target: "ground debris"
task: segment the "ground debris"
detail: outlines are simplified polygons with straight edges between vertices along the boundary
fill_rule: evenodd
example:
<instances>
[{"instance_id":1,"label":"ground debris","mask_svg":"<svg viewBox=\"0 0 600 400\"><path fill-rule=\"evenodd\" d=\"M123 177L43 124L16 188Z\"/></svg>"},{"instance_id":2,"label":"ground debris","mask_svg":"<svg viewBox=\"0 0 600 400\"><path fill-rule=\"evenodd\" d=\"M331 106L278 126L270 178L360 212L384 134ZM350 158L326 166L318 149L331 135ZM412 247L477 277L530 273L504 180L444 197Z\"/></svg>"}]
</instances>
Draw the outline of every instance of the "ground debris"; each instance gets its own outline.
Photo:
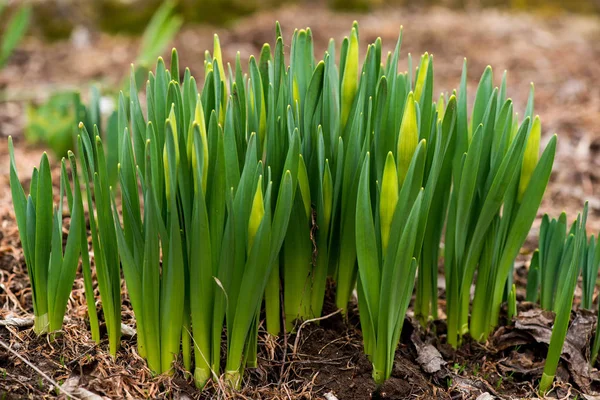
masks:
<instances>
[{"instance_id":1,"label":"ground debris","mask_svg":"<svg viewBox=\"0 0 600 400\"><path fill-rule=\"evenodd\" d=\"M453 377L453 384L449 390L453 392L461 393L462 398L469 399L478 399L482 396L487 394L489 396L489 392L496 393L492 387L486 381L478 379L465 378L459 377ZM484 399L487 397L483 397Z\"/></svg>"},{"instance_id":2,"label":"ground debris","mask_svg":"<svg viewBox=\"0 0 600 400\"><path fill-rule=\"evenodd\" d=\"M64 390L69 393L81 400L104 400L109 398L100 396L86 389L79 386L80 378L76 376L73 376L69 378L61 385Z\"/></svg>"},{"instance_id":3,"label":"ground debris","mask_svg":"<svg viewBox=\"0 0 600 400\"><path fill-rule=\"evenodd\" d=\"M442 367L447 364L444 360L441 354L437 348L431 344L424 343L420 338L417 330L415 330L411 336L411 339L414 345L418 355L416 361L426 373L433 374L440 371Z\"/></svg>"},{"instance_id":4,"label":"ground debris","mask_svg":"<svg viewBox=\"0 0 600 400\"><path fill-rule=\"evenodd\" d=\"M5 318L0 320L0 327L13 327L21 329L32 328L35 322L33 317L13 317L9 316ZM123 337L132 337L136 335L136 330L132 327L121 322L121 333ZM65 316L63 321L66 323L70 322L69 317Z\"/></svg>"},{"instance_id":5,"label":"ground debris","mask_svg":"<svg viewBox=\"0 0 600 400\"><path fill-rule=\"evenodd\" d=\"M561 358L566 364L570 376L578 387L585 393L593 393L592 383L600 383L600 373L589 365L589 355L590 341L596 321L595 313L585 310L577 310L574 314L569 328L562 351ZM535 308L519 313L516 319L514 327L505 327L498 330L493 337L493 342L496 349L502 350L517 346L528 345L535 343L549 344L551 339L554 316L552 312ZM514 371L525 375L528 374L541 375L543 368L546 349L543 349L542 361L536 361L534 352L513 352L510 358L502 361L502 367L507 371Z\"/></svg>"}]
</instances>

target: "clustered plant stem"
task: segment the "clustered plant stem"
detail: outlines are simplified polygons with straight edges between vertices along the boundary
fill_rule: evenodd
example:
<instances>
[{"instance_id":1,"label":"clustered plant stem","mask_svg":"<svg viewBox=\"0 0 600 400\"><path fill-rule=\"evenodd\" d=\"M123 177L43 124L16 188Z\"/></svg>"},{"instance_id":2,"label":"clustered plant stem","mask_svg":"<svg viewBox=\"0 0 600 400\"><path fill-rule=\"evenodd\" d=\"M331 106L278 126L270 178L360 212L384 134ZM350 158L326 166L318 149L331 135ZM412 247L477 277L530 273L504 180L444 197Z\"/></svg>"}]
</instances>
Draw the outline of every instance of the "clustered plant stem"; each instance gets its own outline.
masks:
<instances>
[{"instance_id":1,"label":"clustered plant stem","mask_svg":"<svg viewBox=\"0 0 600 400\"><path fill-rule=\"evenodd\" d=\"M74 154L69 152L69 159L74 180L74 189L69 186L64 158L62 161L60 185L59 205L54 204L51 171L46 152L42 156L39 168L34 168L31 180L29 194L26 196L17 174L12 138L9 138L10 168L10 182L14 206L27 268L32 284L32 296L34 312L34 331L39 334L48 332L54 334L61 329L65 312L81 254L84 224L84 217L80 191L78 187L77 171ZM63 251L63 204L66 196L70 215L70 225L66 243ZM97 330L97 318L92 326Z\"/></svg>"},{"instance_id":2,"label":"clustered plant stem","mask_svg":"<svg viewBox=\"0 0 600 400\"><path fill-rule=\"evenodd\" d=\"M556 315L553 328L543 373L539 387L539 394L544 397L553 382L567 333L571 312L575 288L582 268L582 261L585 260L587 242L586 235L586 225L588 206L586 201L582 214L578 215L577 219L573 224L567 237L563 254L561 258L559 270L560 280L562 284L557 286L553 309Z\"/></svg>"},{"instance_id":3,"label":"clustered plant stem","mask_svg":"<svg viewBox=\"0 0 600 400\"><path fill-rule=\"evenodd\" d=\"M69 152L73 189L63 159L59 207L54 207L49 160L45 154L31 181L27 198L17 176L12 143L9 139L11 190L33 294L36 333L59 331L80 255L93 340L100 341L83 209L86 197L95 269L109 338L109 352L115 357L120 345L121 267L136 319L138 351L154 373L172 373L179 356L199 388L222 375L232 388L240 388L245 369L258 366L258 331L264 327L271 335L293 332L299 321L321 316L328 278L336 282L336 305L346 316L350 299L356 287L365 352L373 365L373 378L379 385L391 376L395 352L416 281L415 315L425 328L438 315L438 264L442 237L446 286L447 342L456 349L466 333L483 343L498 324L502 301L508 301L509 320L517 314L517 294L512 280L513 264L536 216L552 170L557 141L552 135L540 155L542 132L540 119L533 114L533 85L522 122L508 97L506 72L496 88L490 66L482 74L470 114L467 108L466 60L458 90L434 100L434 56L424 53L414 75L410 54L408 72L398 73L402 32L393 51L384 55L379 37L361 53L357 22L338 48L332 39L321 59L315 57L311 29L294 31L287 66L282 30L277 23L274 51L265 43L258 59L252 55L244 67L238 52L234 65L224 64L220 43L215 34L212 53L205 52L203 85L199 86L188 68L181 77L178 54L173 48L169 68L161 57L147 77L144 102L139 99L136 69L132 66L128 93L119 93L118 106L103 130L100 125L98 92L93 92L91 108L81 107L76 157ZM600 250L593 235L588 243L585 234L586 208L567 236L566 216L541 222L540 247L531 262L526 298L558 313L540 393L552 382L565 334L580 265L584 271L584 307L591 308ZM71 216L66 248L62 246L62 214L65 195ZM564 287L553 284L562 279L570 284ZM226 355L221 355L224 330ZM263 301L265 324L260 320Z\"/></svg>"}]
</instances>

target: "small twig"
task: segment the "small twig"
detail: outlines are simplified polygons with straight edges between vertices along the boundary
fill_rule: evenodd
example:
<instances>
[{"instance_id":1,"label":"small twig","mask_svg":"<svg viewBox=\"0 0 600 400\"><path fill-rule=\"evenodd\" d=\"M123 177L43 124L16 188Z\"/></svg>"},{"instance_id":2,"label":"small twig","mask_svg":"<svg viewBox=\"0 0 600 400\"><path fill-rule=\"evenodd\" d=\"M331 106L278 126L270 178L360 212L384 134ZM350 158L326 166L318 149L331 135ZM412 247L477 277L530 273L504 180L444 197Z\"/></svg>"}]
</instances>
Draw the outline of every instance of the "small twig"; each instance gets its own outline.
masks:
<instances>
[{"instance_id":1,"label":"small twig","mask_svg":"<svg viewBox=\"0 0 600 400\"><path fill-rule=\"evenodd\" d=\"M7 295L12 302L22 311L26 312L26 311L23 307L20 302L12 292L9 287L10 283L14 277L15 276L14 274L10 274L8 280L6 281L6 285L2 284L0 284L0 289L2 289ZM1 272L0 273L0 277L1 276L5 275ZM1 253L2 249L0 249ZM4 279L1 280L4 281Z\"/></svg>"},{"instance_id":2,"label":"small twig","mask_svg":"<svg viewBox=\"0 0 600 400\"><path fill-rule=\"evenodd\" d=\"M270 360L259 356L258 359L265 362L261 364L268 366L269 367L275 367L283 365L300 364L321 364L340 365L340 363L335 361L349 360L352 358L349 356L345 356L326 360L314 359L307 359L284 361ZM300 353L296 356L303 356L310 357L310 355Z\"/></svg>"},{"instance_id":3,"label":"small twig","mask_svg":"<svg viewBox=\"0 0 600 400\"><path fill-rule=\"evenodd\" d=\"M9 326L19 328L28 328L33 326L34 324L34 319L32 318L20 318L17 317L13 318L8 318L1 320L0 321L0 327L7 327Z\"/></svg>"},{"instance_id":4,"label":"small twig","mask_svg":"<svg viewBox=\"0 0 600 400\"><path fill-rule=\"evenodd\" d=\"M328 360L296 360L289 363L293 363L297 365L342 365L342 363L336 361L346 360L350 360L352 358L350 357L346 356L340 358Z\"/></svg>"},{"instance_id":5,"label":"small twig","mask_svg":"<svg viewBox=\"0 0 600 400\"><path fill-rule=\"evenodd\" d=\"M28 318L10 317L0 321L0 327L14 327L22 329L25 328L31 328L34 324L34 318ZM127 325L121 322L121 332L123 336L128 337L132 337L136 335L136 331L134 328ZM70 320L66 315L62 322L69 322Z\"/></svg>"},{"instance_id":6,"label":"small twig","mask_svg":"<svg viewBox=\"0 0 600 400\"><path fill-rule=\"evenodd\" d=\"M31 368L36 372L42 377L52 384L52 385L69 398L76 400L81 400L77 397L76 397L64 389L55 381L37 367L30 362L9 346L4 341L0 340L0 345L6 349L6 350L14 355Z\"/></svg>"},{"instance_id":7,"label":"small twig","mask_svg":"<svg viewBox=\"0 0 600 400\"><path fill-rule=\"evenodd\" d=\"M343 310L341 309L337 309L337 310L327 315L321 317L310 319L307 320L302 323L298 329L294 343L293 350L293 355L295 356L297 352L298 342L299 344L300 335L302 328L309 323L314 322L315 322L327 319L341 312Z\"/></svg>"}]
</instances>

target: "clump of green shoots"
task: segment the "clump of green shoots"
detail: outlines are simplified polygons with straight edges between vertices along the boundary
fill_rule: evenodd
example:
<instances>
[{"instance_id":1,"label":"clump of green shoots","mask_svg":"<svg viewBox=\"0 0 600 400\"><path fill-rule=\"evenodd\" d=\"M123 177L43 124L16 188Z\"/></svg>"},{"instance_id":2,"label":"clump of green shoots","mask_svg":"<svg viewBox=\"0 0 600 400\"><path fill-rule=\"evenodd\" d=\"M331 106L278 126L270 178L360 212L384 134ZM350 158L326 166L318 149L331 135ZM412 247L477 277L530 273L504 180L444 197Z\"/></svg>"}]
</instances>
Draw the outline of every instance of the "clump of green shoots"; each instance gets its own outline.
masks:
<instances>
[{"instance_id":1,"label":"clump of green shoots","mask_svg":"<svg viewBox=\"0 0 600 400\"><path fill-rule=\"evenodd\" d=\"M581 307L588 310L592 309L593 298L597 280L600 263L600 247L595 236L591 235L585 247L585 251L582 268L582 288Z\"/></svg>"},{"instance_id":2,"label":"clump of green shoots","mask_svg":"<svg viewBox=\"0 0 600 400\"><path fill-rule=\"evenodd\" d=\"M559 282L563 282L566 269L565 265L571 258L575 247L571 236L574 232L575 224L567 231L567 216L564 211L557 219L551 219L547 214L543 216L540 228L539 248L533 255L527 278L527 300L535 302L539 299L540 305L545 310L555 311L559 289ZM588 240L586 235L586 240L579 253L582 272L582 286L581 307L588 310L592 308L593 296L597 278L600 256L594 234Z\"/></svg>"},{"instance_id":3,"label":"clump of green shoots","mask_svg":"<svg viewBox=\"0 0 600 400\"><path fill-rule=\"evenodd\" d=\"M376 57L378 42L368 47L366 66L362 75L359 96L365 96L371 82L377 82L373 100L382 114L375 116L371 107L365 112L367 129L360 139L363 154L355 214L356 247L358 262L358 299L365 351L373 364L373 377L379 385L391 376L395 351L399 341L405 316L412 294L418 265L422 268L423 242L433 234L426 229L434 206L441 205L434 197L435 192L444 191L441 181L443 167L450 164L456 126L456 97L451 95L443 115L432 101L431 91L433 84L433 58L426 54L422 57L413 91L411 77L407 74L396 74L400 42L401 38L383 71L376 71L377 60L369 64L369 57ZM403 111L397 125L394 119L398 106ZM429 307L431 292L425 301ZM427 290L432 286L427 277ZM391 122L386 125L378 120Z\"/></svg>"},{"instance_id":4,"label":"clump of green shoots","mask_svg":"<svg viewBox=\"0 0 600 400\"><path fill-rule=\"evenodd\" d=\"M96 126L94 130L94 136L90 135L84 124L80 122L79 126L80 134L77 138L79 158L85 187L85 191L89 212L89 224L97 279L109 341L110 354L114 357L120 345L121 331L121 272L114 220L111 210L109 173L103 145Z\"/></svg>"},{"instance_id":5,"label":"clump of green shoots","mask_svg":"<svg viewBox=\"0 0 600 400\"><path fill-rule=\"evenodd\" d=\"M397 73L402 35L386 58L380 38L367 46L362 66L357 23L338 48L332 39L321 60L315 57L311 29L294 31L287 66L282 29L277 25L275 46L264 45L258 59L252 56L244 66L238 52L234 65L225 64L217 35L211 52L205 52L203 85L198 85L188 68L180 78L179 57L173 49L169 67L159 57L155 70L148 73L143 101L139 96L139 72L132 66L128 93L119 93L118 106L104 130L99 117L98 92L93 92L91 108L77 110L82 117L77 138L78 159L69 152L74 188L70 189L64 160L60 208L53 210L49 160L44 156L31 184L31 194L27 199L17 177L11 143L11 186L28 269L34 289L35 331L57 330L64 314L66 285L72 283L80 251L93 339L99 340L81 190L85 191L98 284L108 332L110 352L115 355L120 344L121 266L136 320L138 351L154 373L172 373L179 356L199 387L222 377L233 387L240 388L245 369L256 367L262 301L269 334L293 331L297 322L321 316L328 276L336 282L336 306L345 313L352 293L356 287L365 352L373 365L373 376L378 385L388 379L417 277L415 314L423 326L437 316L437 274L441 240L445 238L444 250L449 344L456 347L465 333L483 342L497 324L501 301L508 300L510 318L516 314L516 288L511 281L513 264L535 218L551 173L557 138L552 136L540 156L542 126L533 112L533 86L522 122L507 95L506 73L499 87L494 87L491 67L482 74L470 116L467 109L466 61L458 91L433 99L434 56L424 53L414 74L411 56L407 72ZM539 251L532 258L527 298L536 301L540 284L542 305L557 311L556 344L570 302L567 288L555 288L547 276L573 280L575 251L585 247L584 288L586 306L590 306L600 257L595 239L585 242L585 213L567 237L565 216L551 222L544 217ZM55 236L61 232L63 189L71 212L71 227L64 255ZM59 302L50 294L59 264L69 279L60 279ZM551 357L543 379L544 386L554 377ZM221 355L223 330L226 334L226 355ZM470 308L472 282L476 292Z\"/></svg>"},{"instance_id":6,"label":"clump of green shoots","mask_svg":"<svg viewBox=\"0 0 600 400\"><path fill-rule=\"evenodd\" d=\"M463 335L469 332L474 339L484 341L497 324L500 308L506 288L510 290L513 264L534 220L551 173L556 146L556 137L551 138L541 157L539 155L541 126L539 118L533 119L533 85L523 122L519 125L513 111L512 101L506 98L506 74L502 80L501 88L494 88L492 82L492 70L488 67L482 75L476 95L471 119L467 120L466 99L466 63L458 99L458 143L454 161L453 182L446 229L445 256L448 326L448 342L455 348ZM469 317L470 289L476 273L477 277L470 324Z\"/></svg>"},{"instance_id":7,"label":"clump of green shoots","mask_svg":"<svg viewBox=\"0 0 600 400\"><path fill-rule=\"evenodd\" d=\"M54 203L52 178L48 156L43 154L38 168L34 168L27 197L17 174L12 138L9 138L10 168L10 183L14 207L27 269L31 284L34 313L34 330L38 335L44 333L55 333L61 329L67 304L75 277L83 244L86 237L83 210L74 154L69 152L69 158L73 180L72 189L68 178L65 159L62 160L59 201L58 205ZM70 213L70 227L65 246L63 250L63 209L66 196ZM97 322L94 318L93 324L97 327ZM84 251L87 255L87 246Z\"/></svg>"},{"instance_id":8,"label":"clump of green shoots","mask_svg":"<svg viewBox=\"0 0 600 400\"><path fill-rule=\"evenodd\" d=\"M553 309L556 315L543 373L539 388L540 395L544 396L552 384L562 351L568 328L575 289L582 265L587 256L586 224L588 207L587 201L582 214L578 215L577 219L572 225L562 245L562 254L558 263L557 271L558 281L562 283L557 286L554 294ZM540 234L540 247L544 247L541 241L552 227L548 224L543 229L547 231ZM562 234L562 225L560 231Z\"/></svg>"},{"instance_id":9,"label":"clump of green shoots","mask_svg":"<svg viewBox=\"0 0 600 400\"><path fill-rule=\"evenodd\" d=\"M294 197L300 153L299 137L277 125L280 131L271 133L265 125L266 104L262 77L255 59L250 57L250 79L242 76L239 56L237 60L235 78L224 74L219 43L216 37L213 55L207 53L205 86L199 91L195 80L187 69L181 84L159 58L155 73L150 73L146 91L147 117L142 112L132 72L129 112L121 94L119 120L124 122L120 128L119 177L123 215L121 224L115 195L113 207L120 257L138 325L140 353L146 358L151 369L158 373L172 371L172 363L181 351L185 369L193 369L197 386L202 387L210 377L218 378L220 369L221 334L224 322L227 329L227 353L226 378L238 388L245 367L255 367L260 305L272 266L276 265L287 228ZM264 162L265 149L276 145L279 151ZM178 70L177 52L172 51L171 70ZM239 103L240 98L248 98L249 106ZM250 130L246 136L246 119Z\"/></svg>"}]
</instances>

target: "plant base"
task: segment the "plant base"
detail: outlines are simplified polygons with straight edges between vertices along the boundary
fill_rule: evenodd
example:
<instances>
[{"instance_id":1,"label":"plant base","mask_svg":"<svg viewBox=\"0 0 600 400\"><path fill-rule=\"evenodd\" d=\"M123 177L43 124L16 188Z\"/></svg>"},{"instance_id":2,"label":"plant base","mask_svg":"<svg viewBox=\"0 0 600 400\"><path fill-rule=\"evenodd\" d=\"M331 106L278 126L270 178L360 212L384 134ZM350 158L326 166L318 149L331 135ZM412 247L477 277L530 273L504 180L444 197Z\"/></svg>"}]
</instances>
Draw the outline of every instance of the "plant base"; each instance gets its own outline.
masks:
<instances>
[{"instance_id":1,"label":"plant base","mask_svg":"<svg viewBox=\"0 0 600 400\"><path fill-rule=\"evenodd\" d=\"M48 313L47 313L40 316L34 316L34 332L38 335L40 335L48 332L49 322L49 320Z\"/></svg>"},{"instance_id":2,"label":"plant base","mask_svg":"<svg viewBox=\"0 0 600 400\"><path fill-rule=\"evenodd\" d=\"M377 385L381 385L385 380L385 372L381 370L378 370L374 365L373 369L372 376L374 380Z\"/></svg>"},{"instance_id":3,"label":"plant base","mask_svg":"<svg viewBox=\"0 0 600 400\"><path fill-rule=\"evenodd\" d=\"M241 376L240 372L236 370L237 371L226 371L225 376L225 380L229 387L233 388L234 389L239 390L241 386Z\"/></svg>"},{"instance_id":4,"label":"plant base","mask_svg":"<svg viewBox=\"0 0 600 400\"><path fill-rule=\"evenodd\" d=\"M194 379L195 385L198 389L202 389L205 386L211 375L211 374L210 370L202 368L195 368L194 373Z\"/></svg>"},{"instance_id":5,"label":"plant base","mask_svg":"<svg viewBox=\"0 0 600 400\"><path fill-rule=\"evenodd\" d=\"M545 395L551 386L554 380L554 375L549 375L545 373L543 373L540 383L539 388L539 392L541 396L545 396Z\"/></svg>"}]
</instances>

